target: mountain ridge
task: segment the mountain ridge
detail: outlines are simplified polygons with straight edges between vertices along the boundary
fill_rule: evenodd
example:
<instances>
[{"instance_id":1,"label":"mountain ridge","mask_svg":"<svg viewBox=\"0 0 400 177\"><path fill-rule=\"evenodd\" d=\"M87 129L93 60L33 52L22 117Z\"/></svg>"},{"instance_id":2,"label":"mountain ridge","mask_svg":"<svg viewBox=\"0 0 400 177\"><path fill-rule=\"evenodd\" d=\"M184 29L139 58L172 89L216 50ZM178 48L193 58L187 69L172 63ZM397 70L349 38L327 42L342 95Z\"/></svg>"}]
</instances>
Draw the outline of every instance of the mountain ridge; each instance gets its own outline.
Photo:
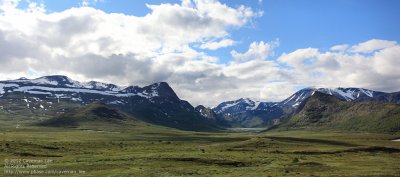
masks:
<instances>
[{"instance_id":1,"label":"mountain ridge","mask_svg":"<svg viewBox=\"0 0 400 177\"><path fill-rule=\"evenodd\" d=\"M324 93L349 102L388 102L400 104L400 92L387 93L360 88L322 88L310 87L299 90L286 99L279 102L270 102L254 101L248 98L243 98L236 100L223 102L213 108L207 108L203 106L194 107L187 101L181 100L167 82L160 82L141 87L137 86L130 86L124 87L95 81L83 82L74 81L66 76L58 75L53 75L30 79L22 78L15 80L0 81L0 105L3 104L1 108L5 110L13 110L12 105L6 105L10 103L22 106L26 104L27 112L35 113L56 115L68 111L68 106L57 106L65 103L77 107L95 102L102 102L108 105L129 113L150 123L188 130L207 129L214 129L219 126L228 127L267 127L274 126L296 113L296 109L307 99L317 92ZM48 110L55 110L49 114Z\"/></svg>"},{"instance_id":2,"label":"mountain ridge","mask_svg":"<svg viewBox=\"0 0 400 177\"><path fill-rule=\"evenodd\" d=\"M400 92L389 93L360 88L327 88L307 87L296 92L283 101L277 102L268 102L254 101L248 98L244 99L243 98L236 100L223 102L212 109L219 115L226 118L233 124L237 124L245 126L248 126L246 122L252 122L252 118L259 123L254 126L266 125L274 125L276 121L288 117L293 114L300 104L315 93L319 92L331 95L341 100L357 102L386 102L400 104Z\"/></svg>"},{"instance_id":3,"label":"mountain ridge","mask_svg":"<svg viewBox=\"0 0 400 177\"><path fill-rule=\"evenodd\" d=\"M39 112L42 114L50 114L52 109L53 116L57 116L58 113L65 113L64 108L60 109L56 109L57 105L63 105L68 104L77 107L97 102L102 102L108 105L119 109L147 122L160 125L186 130L215 130L219 128L200 115L189 102L180 99L168 83L164 82L155 83L144 87L134 86L129 86L124 88L111 84L106 84L93 81L88 84L75 81L65 76L57 75L53 76L46 76L35 79L23 79L16 80L0 81L0 104L4 103L4 110L21 109L26 103L26 107L31 113ZM16 107L13 105L21 105ZM10 102L14 104L7 104Z\"/></svg>"},{"instance_id":4,"label":"mountain ridge","mask_svg":"<svg viewBox=\"0 0 400 177\"><path fill-rule=\"evenodd\" d=\"M276 129L280 130L303 129L317 129L351 131L374 132L396 132L400 130L400 105L392 103L366 102L350 102L339 99L334 96L319 92L315 92L312 96L306 99L299 107L294 115L282 124L277 126Z\"/></svg>"}]
</instances>

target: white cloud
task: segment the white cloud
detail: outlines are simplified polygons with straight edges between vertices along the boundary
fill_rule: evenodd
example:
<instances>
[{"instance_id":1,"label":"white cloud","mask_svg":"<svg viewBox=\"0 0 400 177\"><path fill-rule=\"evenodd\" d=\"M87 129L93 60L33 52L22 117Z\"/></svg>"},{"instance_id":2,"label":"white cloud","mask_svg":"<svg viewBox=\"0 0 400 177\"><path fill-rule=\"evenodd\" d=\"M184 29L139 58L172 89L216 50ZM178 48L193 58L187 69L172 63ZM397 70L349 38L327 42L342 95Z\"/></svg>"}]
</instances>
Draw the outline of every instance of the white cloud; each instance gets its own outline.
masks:
<instances>
[{"instance_id":1,"label":"white cloud","mask_svg":"<svg viewBox=\"0 0 400 177\"><path fill-rule=\"evenodd\" d=\"M250 79L252 78L256 80L263 80L259 78L264 76L264 79L268 77L268 75L272 74L276 75L275 74L278 70L276 69L278 69L274 62L270 61L260 60L252 60L247 62L239 63L233 62L224 68L224 74L228 76L235 77L241 79Z\"/></svg>"},{"instance_id":2,"label":"white cloud","mask_svg":"<svg viewBox=\"0 0 400 177\"><path fill-rule=\"evenodd\" d=\"M95 6L99 3L105 1L103 0L83 0L78 4L82 7Z\"/></svg>"},{"instance_id":3,"label":"white cloud","mask_svg":"<svg viewBox=\"0 0 400 177\"><path fill-rule=\"evenodd\" d=\"M304 68L305 61L307 61L312 62L319 53L318 49L314 48L306 48L304 49L298 49L295 51L288 54L285 53L281 55L278 59L278 61L279 61L293 67Z\"/></svg>"},{"instance_id":4,"label":"white cloud","mask_svg":"<svg viewBox=\"0 0 400 177\"><path fill-rule=\"evenodd\" d=\"M280 81L276 82L271 82L267 84L265 84L260 93L260 98L264 100L277 101L281 101L285 99L290 95L297 91L294 87L295 85L289 82L283 81Z\"/></svg>"},{"instance_id":5,"label":"white cloud","mask_svg":"<svg viewBox=\"0 0 400 177\"><path fill-rule=\"evenodd\" d=\"M349 45L345 44L341 45L336 45L331 47L330 50L335 51L344 51L348 49L349 47Z\"/></svg>"},{"instance_id":6,"label":"white cloud","mask_svg":"<svg viewBox=\"0 0 400 177\"><path fill-rule=\"evenodd\" d=\"M367 41L354 46L352 46L350 50L353 52L366 53L370 53L375 51L378 50L394 46L397 44L395 41L380 40L376 39L372 39L372 40Z\"/></svg>"},{"instance_id":7,"label":"white cloud","mask_svg":"<svg viewBox=\"0 0 400 177\"><path fill-rule=\"evenodd\" d=\"M265 41L255 42L251 43L247 52L243 53L240 53L234 50L232 51L231 52L232 57L236 60L234 61L240 61L259 60L263 60L267 58L268 56L273 54L273 49L279 45L279 40L276 40L276 41L269 43L263 42Z\"/></svg>"},{"instance_id":8,"label":"white cloud","mask_svg":"<svg viewBox=\"0 0 400 177\"><path fill-rule=\"evenodd\" d=\"M214 50L225 47L232 46L235 42L233 40L229 39L222 39L222 40L215 42L207 42L203 44L201 44L199 48L204 49Z\"/></svg>"},{"instance_id":9,"label":"white cloud","mask_svg":"<svg viewBox=\"0 0 400 177\"><path fill-rule=\"evenodd\" d=\"M397 67L400 64L398 59L400 56L400 47L398 44L392 45L383 45L379 47L365 47L366 46L370 46L378 41L382 44L393 44L393 41L371 40L355 45L358 46L364 46L365 51L374 51L370 53L334 52L322 52L317 49L310 48L304 49L299 49L291 53L282 55L277 61L289 66L288 72L291 72L292 79L287 80L292 83L298 85L329 87L360 87L384 91L399 91L400 85L400 74Z\"/></svg>"},{"instance_id":10,"label":"white cloud","mask_svg":"<svg viewBox=\"0 0 400 177\"><path fill-rule=\"evenodd\" d=\"M400 63L400 46L398 45L391 47L387 48L375 53L374 56L373 64L374 68L377 72L378 73L387 76L398 77L400 80L400 74L398 74L400 71L400 67L399 69Z\"/></svg>"}]
</instances>

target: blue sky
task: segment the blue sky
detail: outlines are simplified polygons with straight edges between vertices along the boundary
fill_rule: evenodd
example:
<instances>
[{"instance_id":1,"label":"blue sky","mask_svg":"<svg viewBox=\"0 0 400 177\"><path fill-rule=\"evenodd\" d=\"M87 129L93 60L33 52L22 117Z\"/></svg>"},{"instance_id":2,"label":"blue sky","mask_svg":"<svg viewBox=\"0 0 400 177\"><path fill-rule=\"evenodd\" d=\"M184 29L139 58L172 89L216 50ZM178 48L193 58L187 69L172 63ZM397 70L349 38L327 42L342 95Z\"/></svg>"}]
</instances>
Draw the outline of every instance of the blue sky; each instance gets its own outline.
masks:
<instances>
[{"instance_id":1,"label":"blue sky","mask_svg":"<svg viewBox=\"0 0 400 177\"><path fill-rule=\"evenodd\" d=\"M281 101L300 89L308 86L323 87L359 87L381 91L392 92L400 90L400 73L398 69L400 62L400 22L400 1L396 0L222 0L176 0L172 1L158 0L29 0L0 0L0 79L31 78L54 74L63 74L80 81L93 80L124 85L137 85L142 86L162 81L168 82L180 97L196 105L214 106L223 101L245 98L266 101Z\"/></svg>"},{"instance_id":2,"label":"blue sky","mask_svg":"<svg viewBox=\"0 0 400 177\"><path fill-rule=\"evenodd\" d=\"M239 42L233 47L210 52L211 54L221 56L221 60L226 62L230 60L230 52L233 48L239 51L246 51L249 44L253 41L272 41L279 38L280 45L275 51L276 56L284 52L288 53L300 48L315 47L319 48L323 50L327 50L332 46L345 43L352 45L371 39L379 39L400 41L400 24L398 20L400 17L400 1L396 0L336 0L332 1L322 0L265 0L261 1L255 0L222 0L221 2L233 7L244 5L251 7L256 11L264 11L263 16L254 19L251 24L243 28L230 30L232 37ZM137 16L143 16L151 12L145 4L180 3L180 0L137 0L133 1L119 0L99 0L98 2L94 1L88 1L90 6L97 8L110 13L122 13ZM78 7L82 5L82 1L78 0L46 0L37 2L44 2L46 9L50 12L57 12L74 7Z\"/></svg>"}]
</instances>

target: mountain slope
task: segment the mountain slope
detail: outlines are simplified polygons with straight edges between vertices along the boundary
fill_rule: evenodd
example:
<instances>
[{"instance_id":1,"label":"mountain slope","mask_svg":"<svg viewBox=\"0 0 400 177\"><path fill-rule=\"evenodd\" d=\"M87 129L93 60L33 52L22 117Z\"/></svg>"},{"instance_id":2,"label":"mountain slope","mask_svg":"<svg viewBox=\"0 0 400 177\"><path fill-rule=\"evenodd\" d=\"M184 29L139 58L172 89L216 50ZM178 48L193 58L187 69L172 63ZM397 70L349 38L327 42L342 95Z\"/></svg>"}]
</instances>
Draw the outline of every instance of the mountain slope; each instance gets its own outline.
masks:
<instances>
[{"instance_id":1,"label":"mountain slope","mask_svg":"<svg viewBox=\"0 0 400 177\"><path fill-rule=\"evenodd\" d=\"M139 121L129 116L128 115L106 105L101 103L94 103L71 110L56 117L47 120L38 124L43 126L64 127L78 127L83 124L89 123L90 124L97 124L101 123L106 124L123 124L129 121Z\"/></svg>"},{"instance_id":2,"label":"mountain slope","mask_svg":"<svg viewBox=\"0 0 400 177\"><path fill-rule=\"evenodd\" d=\"M296 114L285 123L281 124L277 129L301 129L316 128L340 130L353 131L380 132L396 132L400 130L400 105L387 103L365 102L349 102L338 99L334 96L325 94L320 92L315 92L312 96L306 99L299 107Z\"/></svg>"},{"instance_id":3,"label":"mountain slope","mask_svg":"<svg viewBox=\"0 0 400 177\"><path fill-rule=\"evenodd\" d=\"M198 105L200 106L196 106L195 109L201 116L217 125L223 127L229 127L231 126L228 121L227 121L222 117L220 115L216 114L214 110L208 107L202 106L204 105Z\"/></svg>"}]
</instances>

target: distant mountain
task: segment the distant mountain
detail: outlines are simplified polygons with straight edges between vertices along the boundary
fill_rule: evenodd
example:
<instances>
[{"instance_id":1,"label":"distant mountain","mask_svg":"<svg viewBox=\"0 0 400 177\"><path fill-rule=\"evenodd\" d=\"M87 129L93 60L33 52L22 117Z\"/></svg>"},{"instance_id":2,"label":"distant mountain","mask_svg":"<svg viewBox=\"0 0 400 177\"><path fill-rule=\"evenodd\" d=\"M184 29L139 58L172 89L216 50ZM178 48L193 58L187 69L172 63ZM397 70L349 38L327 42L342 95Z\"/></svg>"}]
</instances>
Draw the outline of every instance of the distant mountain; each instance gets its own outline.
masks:
<instances>
[{"instance_id":1,"label":"distant mountain","mask_svg":"<svg viewBox=\"0 0 400 177\"><path fill-rule=\"evenodd\" d=\"M272 102L265 102L253 101L247 98L245 99L241 99L233 101L223 102L213 109L219 116L224 118L231 126L240 127L249 127L270 126L274 125L280 122L281 118L289 114L292 110L286 106L278 103Z\"/></svg>"},{"instance_id":2,"label":"distant mountain","mask_svg":"<svg viewBox=\"0 0 400 177\"><path fill-rule=\"evenodd\" d=\"M202 106L204 105L200 105L195 107L195 111L197 111L203 117L211 121L217 125L225 127L230 127L230 124L222 117L217 114L216 114L214 110L208 107Z\"/></svg>"},{"instance_id":3,"label":"distant mountain","mask_svg":"<svg viewBox=\"0 0 400 177\"><path fill-rule=\"evenodd\" d=\"M77 107L97 102L101 102L113 107L119 109L147 122L186 130L214 130L218 128L210 121L204 118L199 112L195 111L194 107L186 101L179 99L171 87L165 82L155 83L145 87L131 86L125 88L115 85L92 81L82 83L71 79L65 76L56 75L54 76L47 76L29 80L25 78L14 80L0 81L0 107L10 113L23 110L25 115L29 117L29 113L36 115L56 116L65 112L72 107Z\"/></svg>"},{"instance_id":4,"label":"distant mountain","mask_svg":"<svg viewBox=\"0 0 400 177\"><path fill-rule=\"evenodd\" d=\"M391 103L369 102L353 102L345 101L336 97L335 96L316 91L313 95L300 104L298 108L297 113L286 122L278 126L278 129L288 130L289 129L307 129L314 128L327 130L328 129L336 130L355 131L378 132L396 132L400 131L400 105Z\"/></svg>"},{"instance_id":5,"label":"distant mountain","mask_svg":"<svg viewBox=\"0 0 400 177\"><path fill-rule=\"evenodd\" d=\"M198 106L197 107L196 105L195 110L198 112L205 118L212 120L216 120L218 119L218 115L210 108L206 108L205 106L201 105Z\"/></svg>"},{"instance_id":6,"label":"distant mountain","mask_svg":"<svg viewBox=\"0 0 400 177\"><path fill-rule=\"evenodd\" d=\"M381 92L360 88L317 88L311 87L300 90L281 102L265 102L255 101L248 99L242 99L224 102L220 104L213 109L218 115L226 120L233 126L255 127L258 126L270 126L278 124L284 118L290 117L299 105L315 93L319 92L331 95L341 100L356 102L380 102L400 104L400 92L390 93Z\"/></svg>"},{"instance_id":7,"label":"distant mountain","mask_svg":"<svg viewBox=\"0 0 400 177\"><path fill-rule=\"evenodd\" d=\"M213 109L216 113L220 114L221 113L233 113L242 112L248 110L256 110L261 102L257 102L253 101L248 98L245 99L241 98L241 99L233 101L231 101L223 102Z\"/></svg>"},{"instance_id":8,"label":"distant mountain","mask_svg":"<svg viewBox=\"0 0 400 177\"><path fill-rule=\"evenodd\" d=\"M281 104L289 106L297 107L302 102L316 92L319 92L334 96L342 100L359 102L366 101L383 102L400 103L400 93L389 93L374 91L366 89L360 88L317 88L309 87L311 88L306 88L299 91L294 94L288 98L281 102Z\"/></svg>"}]
</instances>

